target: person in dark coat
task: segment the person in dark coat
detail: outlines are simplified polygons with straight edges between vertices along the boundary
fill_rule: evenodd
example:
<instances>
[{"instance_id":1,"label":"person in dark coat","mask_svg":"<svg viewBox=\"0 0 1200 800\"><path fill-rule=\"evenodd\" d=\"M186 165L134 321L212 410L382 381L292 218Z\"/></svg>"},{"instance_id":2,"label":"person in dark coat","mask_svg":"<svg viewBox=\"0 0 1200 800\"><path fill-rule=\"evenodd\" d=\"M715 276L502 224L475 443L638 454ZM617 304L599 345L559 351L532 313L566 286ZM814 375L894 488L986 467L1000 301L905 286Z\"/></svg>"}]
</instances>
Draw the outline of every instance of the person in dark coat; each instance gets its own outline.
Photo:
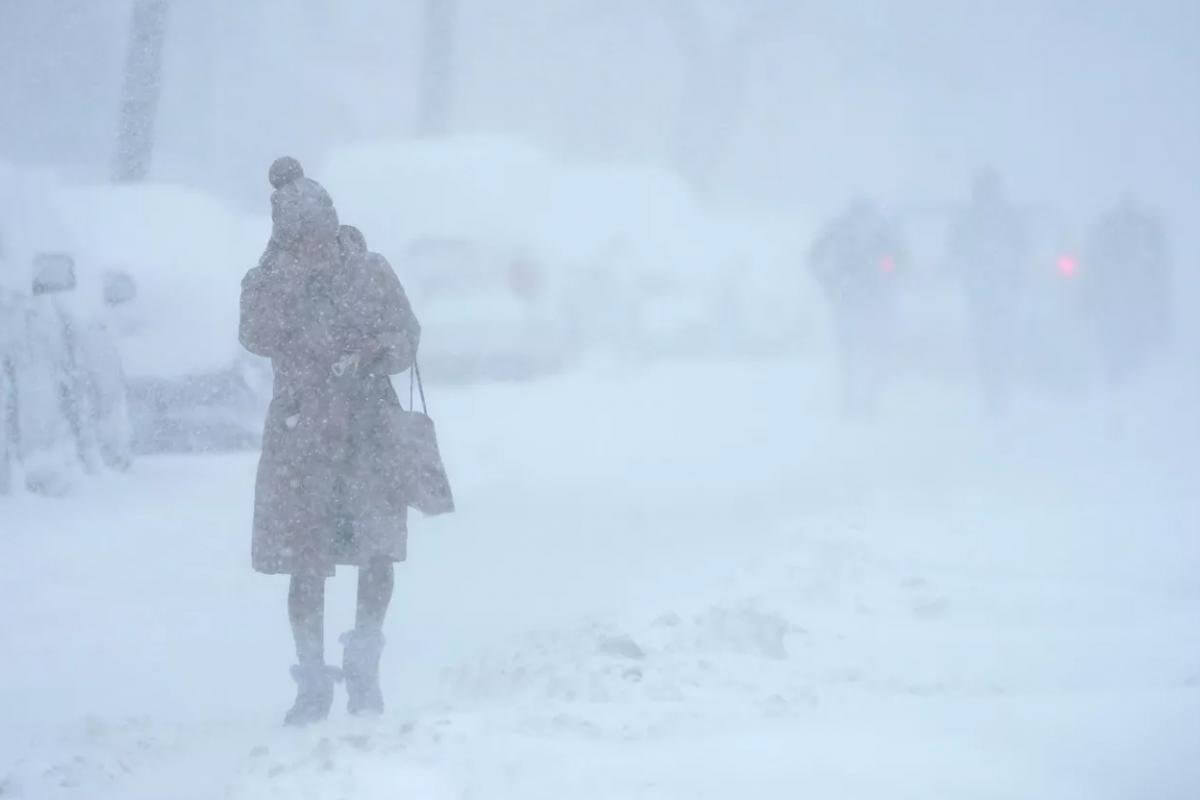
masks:
<instances>
[{"instance_id":1,"label":"person in dark coat","mask_svg":"<svg viewBox=\"0 0 1200 800\"><path fill-rule=\"evenodd\" d=\"M843 410L848 414L868 413L873 410L884 375L886 358L893 339L898 266L906 259L902 237L891 222L870 199L859 198L823 228L810 250L808 260L810 270L823 289L830 305L842 379Z\"/></svg>"},{"instance_id":2,"label":"person in dark coat","mask_svg":"<svg viewBox=\"0 0 1200 800\"><path fill-rule=\"evenodd\" d=\"M1156 354L1168 344L1171 325L1170 292L1171 275L1168 244L1164 227L1158 217L1127 195L1093 225L1089 233L1082 272L1085 306L1104 365L1110 388L1119 388L1147 366Z\"/></svg>"},{"instance_id":3,"label":"person in dark coat","mask_svg":"<svg viewBox=\"0 0 1200 800\"><path fill-rule=\"evenodd\" d=\"M950 230L946 257L961 279L974 343L976 360L987 409L997 416L1007 410L1018 354L1017 344L1019 317L1024 291L1024 276L1029 268L1030 248L1025 223L1016 207L1011 203L999 174L987 168L974 176L969 203L959 212Z\"/></svg>"},{"instance_id":4,"label":"person in dark coat","mask_svg":"<svg viewBox=\"0 0 1200 800\"><path fill-rule=\"evenodd\" d=\"M325 718L331 705L335 680L345 676L351 713L383 711L378 675L383 621L392 592L395 562L406 559L406 495L385 465L396 461L394 440L381 434L389 408L399 404L388 376L406 370L414 361L421 331L400 283L384 257L369 252L358 230L340 225L330 196L291 159L280 159L271 167L273 233L259 264L242 281L240 341L251 352L271 359L274 373L273 397L267 414L256 484L252 552L253 568L262 573L291 575L288 606L299 664L292 669L299 693L284 722L301 725ZM324 654L324 583L338 564L359 567L356 625L341 638L345 646L342 671L326 666Z\"/></svg>"}]
</instances>

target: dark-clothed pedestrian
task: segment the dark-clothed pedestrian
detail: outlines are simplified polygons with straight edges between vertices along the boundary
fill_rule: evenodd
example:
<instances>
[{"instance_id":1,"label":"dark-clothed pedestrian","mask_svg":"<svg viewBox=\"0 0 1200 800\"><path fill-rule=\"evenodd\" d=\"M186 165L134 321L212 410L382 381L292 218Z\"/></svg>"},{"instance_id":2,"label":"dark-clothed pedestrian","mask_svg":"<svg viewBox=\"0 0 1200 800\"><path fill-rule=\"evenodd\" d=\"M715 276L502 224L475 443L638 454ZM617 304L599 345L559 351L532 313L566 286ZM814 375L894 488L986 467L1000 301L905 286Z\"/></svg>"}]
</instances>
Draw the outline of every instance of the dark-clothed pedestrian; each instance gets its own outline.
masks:
<instances>
[{"instance_id":1,"label":"dark-clothed pedestrian","mask_svg":"<svg viewBox=\"0 0 1200 800\"><path fill-rule=\"evenodd\" d=\"M381 434L389 410L399 403L388 376L407 370L414 362L421 331L397 276L383 256L368 251L361 232L340 224L332 201L324 187L307 177L294 159L283 158L271 166L273 232L259 265L250 270L242 282L240 340L249 351L271 359L274 373L273 397L266 418L255 492L252 561L257 572L291 575L288 603L298 662L293 672L299 691L285 722L302 725L328 716L336 679L345 676L351 713L383 710L379 676L383 621L392 593L395 563L406 558L406 502L404 490L381 465L396 459L395 440ZM324 651L324 584L339 564L359 568L356 624L342 639L345 648L341 670L326 665Z\"/></svg>"}]
</instances>

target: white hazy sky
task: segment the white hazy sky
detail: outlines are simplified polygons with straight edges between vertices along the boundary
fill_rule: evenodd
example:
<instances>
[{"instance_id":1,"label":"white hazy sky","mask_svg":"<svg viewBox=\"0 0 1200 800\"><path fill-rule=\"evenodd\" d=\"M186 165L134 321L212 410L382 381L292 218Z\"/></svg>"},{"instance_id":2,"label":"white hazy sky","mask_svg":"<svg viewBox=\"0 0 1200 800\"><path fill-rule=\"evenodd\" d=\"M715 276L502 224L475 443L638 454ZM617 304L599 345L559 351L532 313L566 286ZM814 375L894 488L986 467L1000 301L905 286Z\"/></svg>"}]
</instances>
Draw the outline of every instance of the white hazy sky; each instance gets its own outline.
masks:
<instances>
[{"instance_id":1,"label":"white hazy sky","mask_svg":"<svg viewBox=\"0 0 1200 800\"><path fill-rule=\"evenodd\" d=\"M714 194L746 203L827 211L858 189L878 192L895 205L943 204L959 195L969 172L986 161L1002 167L1016 192L1032 201L1085 216L1129 187L1166 210L1178 228L1200 213L1200 6L1191 0L983 0L972 2L949 0L761 0L776 11L750 37L745 99L730 117L731 145L715 171ZM199 184L242 202L259 201L264 163L284 150L318 161L328 148L357 140L406 136L413 128L423 2L378 0L175 0L170 23L155 169L157 177ZM670 7L698 7L715 41L730 37L748 0L460 0L454 127L457 131L517 134L568 158L670 162L678 138L687 71ZM4 0L0 5L0 159L53 163L77 174L104 174L112 148L129 0ZM705 75L715 116L720 119L730 72L722 63Z\"/></svg>"}]
</instances>

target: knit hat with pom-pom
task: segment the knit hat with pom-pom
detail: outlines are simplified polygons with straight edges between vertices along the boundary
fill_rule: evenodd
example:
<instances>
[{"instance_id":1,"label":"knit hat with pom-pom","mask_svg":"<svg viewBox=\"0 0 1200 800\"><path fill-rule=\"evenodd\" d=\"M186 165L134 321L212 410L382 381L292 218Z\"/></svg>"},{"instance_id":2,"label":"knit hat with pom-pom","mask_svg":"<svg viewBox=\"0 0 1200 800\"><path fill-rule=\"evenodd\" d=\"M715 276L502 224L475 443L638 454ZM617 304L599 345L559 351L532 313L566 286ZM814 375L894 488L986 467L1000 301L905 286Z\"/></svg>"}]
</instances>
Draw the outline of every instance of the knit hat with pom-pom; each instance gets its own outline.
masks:
<instances>
[{"instance_id":1,"label":"knit hat with pom-pom","mask_svg":"<svg viewBox=\"0 0 1200 800\"><path fill-rule=\"evenodd\" d=\"M274 188L279 189L305 176L299 160L289 156L284 156L275 160L270 167L268 175L270 183Z\"/></svg>"}]
</instances>

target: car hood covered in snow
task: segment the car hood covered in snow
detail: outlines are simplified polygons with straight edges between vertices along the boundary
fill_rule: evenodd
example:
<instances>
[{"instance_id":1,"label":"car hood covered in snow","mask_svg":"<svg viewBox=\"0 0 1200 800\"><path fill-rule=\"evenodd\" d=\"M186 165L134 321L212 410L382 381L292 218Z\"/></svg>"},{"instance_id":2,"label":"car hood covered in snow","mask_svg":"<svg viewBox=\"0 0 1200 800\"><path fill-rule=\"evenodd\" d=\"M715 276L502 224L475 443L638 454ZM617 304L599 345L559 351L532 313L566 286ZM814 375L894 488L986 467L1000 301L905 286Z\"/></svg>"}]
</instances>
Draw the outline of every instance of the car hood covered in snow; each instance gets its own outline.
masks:
<instances>
[{"instance_id":1,"label":"car hood covered in snow","mask_svg":"<svg viewBox=\"0 0 1200 800\"><path fill-rule=\"evenodd\" d=\"M81 291L100 305L99 277L109 268L130 272L137 284L138 297L126 308L118 309L124 326L122 352L128 374L168 378L203 373L228 367L241 353L237 339L239 280L256 263L269 234L268 218L240 217L206 194L171 185L151 184L134 186L84 186L59 189L54 196L59 215L88 262L81 274Z\"/></svg>"}]
</instances>

